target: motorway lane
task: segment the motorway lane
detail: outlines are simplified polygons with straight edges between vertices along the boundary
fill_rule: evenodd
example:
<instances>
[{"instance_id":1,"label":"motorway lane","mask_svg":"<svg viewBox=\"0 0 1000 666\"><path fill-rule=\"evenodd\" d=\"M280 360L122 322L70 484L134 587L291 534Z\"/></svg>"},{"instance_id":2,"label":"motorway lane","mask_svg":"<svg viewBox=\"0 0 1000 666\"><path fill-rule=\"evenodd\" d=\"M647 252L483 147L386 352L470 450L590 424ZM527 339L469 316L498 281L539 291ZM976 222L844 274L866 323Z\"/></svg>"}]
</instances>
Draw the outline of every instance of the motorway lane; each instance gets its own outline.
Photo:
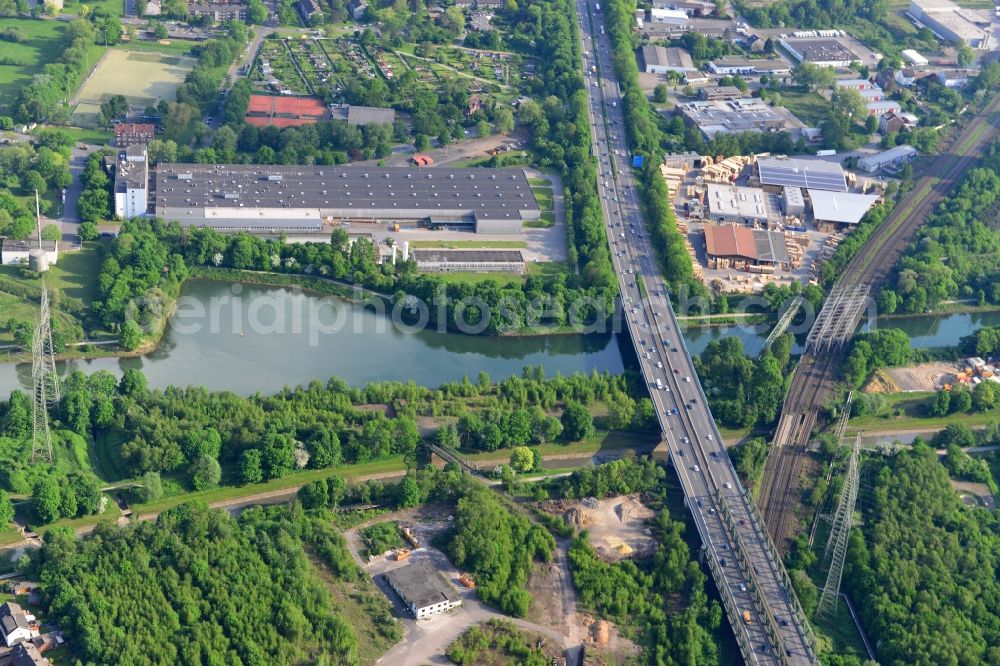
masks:
<instances>
[{"instance_id":1,"label":"motorway lane","mask_svg":"<svg viewBox=\"0 0 1000 666\"><path fill-rule=\"evenodd\" d=\"M705 398L669 303L650 240L645 230L624 133L624 122L616 81L600 76L612 74L609 39L600 33L601 14L594 13L595 34L591 37L587 5L578 3L594 140L598 157L599 174L598 191L609 227L613 263L619 278L624 309L640 361L671 454L708 556L727 566L712 569L721 592L730 599L737 613L728 612L735 632L752 646L754 663L781 663L773 641L765 634L764 625L769 623L778 633L789 663L813 663L803 628L795 617L791 600L782 582L780 566L768 555L765 532L754 518L705 402ZM743 573L734 561L735 538L741 543L754 571ZM716 494L721 493L735 523L735 537L725 528ZM750 599L753 593L762 594L770 611L758 612ZM754 621L748 626L737 616L748 610ZM648 294L642 299L636 280L641 277ZM595 75L590 68L595 64L599 71Z\"/></svg>"}]
</instances>

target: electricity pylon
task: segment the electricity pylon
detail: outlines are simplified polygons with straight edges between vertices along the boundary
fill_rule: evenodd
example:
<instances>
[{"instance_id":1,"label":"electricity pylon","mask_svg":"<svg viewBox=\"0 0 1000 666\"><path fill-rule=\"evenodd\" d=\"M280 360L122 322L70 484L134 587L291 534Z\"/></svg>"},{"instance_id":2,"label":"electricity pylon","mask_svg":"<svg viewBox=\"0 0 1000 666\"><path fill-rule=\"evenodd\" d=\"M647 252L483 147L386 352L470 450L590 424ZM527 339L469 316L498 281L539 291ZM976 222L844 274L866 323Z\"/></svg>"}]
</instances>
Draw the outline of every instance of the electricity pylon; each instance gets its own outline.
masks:
<instances>
[{"instance_id":1,"label":"electricity pylon","mask_svg":"<svg viewBox=\"0 0 1000 666\"><path fill-rule=\"evenodd\" d=\"M822 591L817 613L821 617L833 617L836 612L842 575L857 496L859 483L858 461L860 446L861 434L858 433L852 448L847 471L840 495L832 527L824 553L824 562L829 558L830 564L827 579Z\"/></svg>"},{"instance_id":2,"label":"electricity pylon","mask_svg":"<svg viewBox=\"0 0 1000 666\"><path fill-rule=\"evenodd\" d=\"M51 326L50 307L44 277L41 279L41 298L39 314L32 340L33 419L31 463L44 462L53 463L53 454L48 411L50 407L57 405L60 399L58 374L56 374ZM38 194L36 190L36 224L38 228L38 243L41 250L40 215L38 211Z\"/></svg>"}]
</instances>

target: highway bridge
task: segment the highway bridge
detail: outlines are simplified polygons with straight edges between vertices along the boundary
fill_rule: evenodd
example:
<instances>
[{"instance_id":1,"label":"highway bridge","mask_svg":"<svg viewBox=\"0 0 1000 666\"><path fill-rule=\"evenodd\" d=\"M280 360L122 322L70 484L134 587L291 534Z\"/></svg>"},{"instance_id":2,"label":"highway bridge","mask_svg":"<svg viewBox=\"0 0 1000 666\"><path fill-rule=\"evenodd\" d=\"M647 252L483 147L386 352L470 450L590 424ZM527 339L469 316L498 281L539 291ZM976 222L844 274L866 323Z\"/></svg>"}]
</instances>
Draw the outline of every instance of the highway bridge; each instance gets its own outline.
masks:
<instances>
[{"instance_id":1,"label":"highway bridge","mask_svg":"<svg viewBox=\"0 0 1000 666\"><path fill-rule=\"evenodd\" d=\"M959 182L965 173L974 166L983 150L996 136L1000 127L1000 97L1000 92L986 104L983 111L965 127L948 151L941 154L927 170L927 175L920 179L844 269L808 334L806 349L795 370L767 461L758 499L773 541L782 549L797 527L796 510L799 504L799 486L805 455L819 412L834 390L838 363L866 312L874 313L871 299L919 227L934 208Z\"/></svg>"},{"instance_id":2,"label":"highway bridge","mask_svg":"<svg viewBox=\"0 0 1000 666\"><path fill-rule=\"evenodd\" d=\"M603 15L581 0L577 2L595 151L599 168L598 187L627 324L662 430L664 439L702 543L702 549L744 659L747 664L817 664L810 627L799 606L786 573L764 525L734 470L710 411L670 303L642 215L626 139L621 100L612 65L610 42L602 27Z\"/></svg>"}]
</instances>

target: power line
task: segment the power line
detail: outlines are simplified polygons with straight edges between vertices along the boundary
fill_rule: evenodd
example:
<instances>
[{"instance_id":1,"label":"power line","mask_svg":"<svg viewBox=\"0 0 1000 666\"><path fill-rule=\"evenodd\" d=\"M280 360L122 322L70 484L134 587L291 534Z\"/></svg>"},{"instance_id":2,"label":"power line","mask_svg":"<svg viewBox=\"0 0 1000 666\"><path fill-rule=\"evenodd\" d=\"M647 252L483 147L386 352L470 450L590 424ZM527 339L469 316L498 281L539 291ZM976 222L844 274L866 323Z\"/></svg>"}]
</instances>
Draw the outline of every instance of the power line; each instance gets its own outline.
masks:
<instances>
[{"instance_id":1,"label":"power line","mask_svg":"<svg viewBox=\"0 0 1000 666\"><path fill-rule=\"evenodd\" d=\"M41 279L41 298L39 314L32 340L33 419L31 463L46 462L53 463L53 454L48 410L59 403L60 397L58 376L55 369L54 350L52 339L50 307L44 277ZM38 229L39 250L41 250L40 215L38 208L38 194L36 190L36 225Z\"/></svg>"},{"instance_id":2,"label":"power line","mask_svg":"<svg viewBox=\"0 0 1000 666\"><path fill-rule=\"evenodd\" d=\"M824 553L824 561L829 560L829 569L826 581L822 591L817 612L818 617L833 617L836 613L838 598L850 531L853 524L853 516L858 493L859 479L858 460L860 449L861 434L858 432L853 445L833 524Z\"/></svg>"}]
</instances>

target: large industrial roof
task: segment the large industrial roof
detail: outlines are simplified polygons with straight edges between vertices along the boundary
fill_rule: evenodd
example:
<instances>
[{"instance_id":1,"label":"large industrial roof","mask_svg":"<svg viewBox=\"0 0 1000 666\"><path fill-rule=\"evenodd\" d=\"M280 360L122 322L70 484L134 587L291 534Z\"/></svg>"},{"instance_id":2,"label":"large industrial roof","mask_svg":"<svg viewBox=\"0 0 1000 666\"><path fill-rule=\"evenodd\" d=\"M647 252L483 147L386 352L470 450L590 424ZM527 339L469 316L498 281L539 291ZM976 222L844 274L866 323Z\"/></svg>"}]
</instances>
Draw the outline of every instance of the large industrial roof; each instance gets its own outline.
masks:
<instances>
[{"instance_id":1,"label":"large industrial roof","mask_svg":"<svg viewBox=\"0 0 1000 666\"><path fill-rule=\"evenodd\" d=\"M878 199L878 195L873 195L850 193L843 193L814 189L809 189L808 191L812 204L814 216L817 220L849 224L857 224L871 207Z\"/></svg>"},{"instance_id":2,"label":"large industrial roof","mask_svg":"<svg viewBox=\"0 0 1000 666\"><path fill-rule=\"evenodd\" d=\"M757 161L762 185L789 186L818 189L841 192L847 192L848 188L843 170L840 165L820 160L811 161L784 157L759 157Z\"/></svg>"},{"instance_id":3,"label":"large industrial roof","mask_svg":"<svg viewBox=\"0 0 1000 666\"><path fill-rule=\"evenodd\" d=\"M782 232L749 228L741 225L731 224L727 225L705 225L706 250L708 255L723 257L737 257L769 263L786 263L790 261Z\"/></svg>"},{"instance_id":4,"label":"large industrial roof","mask_svg":"<svg viewBox=\"0 0 1000 666\"><path fill-rule=\"evenodd\" d=\"M537 212L539 208L522 169L379 167L357 166L311 166L160 164L157 168L156 210L169 208L177 212L211 209L227 209L236 214L270 209L292 215L303 209L348 211L350 216L385 215L384 211L412 214L419 217L437 215L475 215L477 219L521 219L521 211Z\"/></svg>"}]
</instances>

